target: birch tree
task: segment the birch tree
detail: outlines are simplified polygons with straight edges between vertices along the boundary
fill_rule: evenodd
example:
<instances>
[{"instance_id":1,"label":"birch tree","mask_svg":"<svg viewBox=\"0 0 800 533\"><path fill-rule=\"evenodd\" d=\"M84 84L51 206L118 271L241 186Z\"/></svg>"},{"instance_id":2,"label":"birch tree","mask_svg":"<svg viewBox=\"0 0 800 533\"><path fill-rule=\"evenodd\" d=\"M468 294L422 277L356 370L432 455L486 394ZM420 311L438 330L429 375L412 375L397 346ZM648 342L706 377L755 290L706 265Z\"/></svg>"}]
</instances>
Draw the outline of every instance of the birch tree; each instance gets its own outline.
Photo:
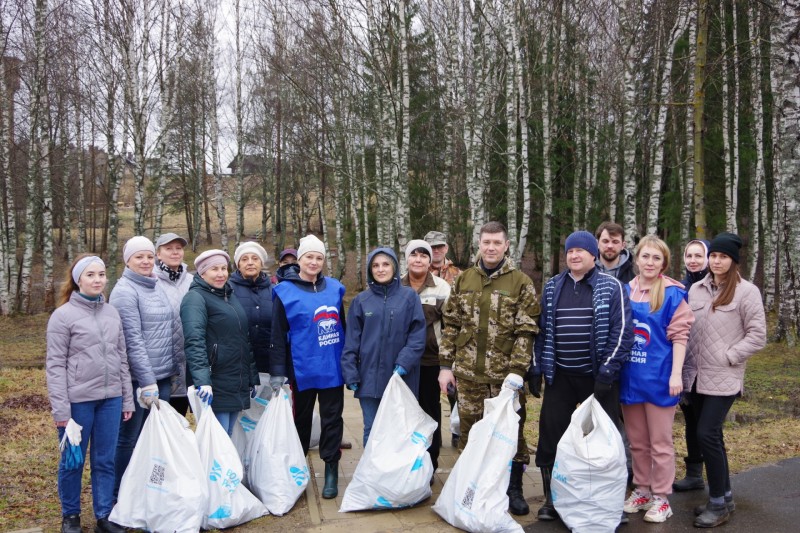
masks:
<instances>
[{"instance_id":1,"label":"birch tree","mask_svg":"<svg viewBox=\"0 0 800 533\"><path fill-rule=\"evenodd\" d=\"M694 166L693 170L694 190L693 202L694 206L695 230L696 237L700 239L706 239L707 228L705 204L705 169L703 143L704 129L705 92L706 79L705 74L708 33L708 0L698 0L698 7L696 41L695 51L696 57L694 73L693 126L693 156Z\"/></svg>"},{"instance_id":2,"label":"birch tree","mask_svg":"<svg viewBox=\"0 0 800 533\"><path fill-rule=\"evenodd\" d=\"M624 219L625 235L627 243L635 243L638 239L638 229L636 220L637 200L637 179L635 166L636 146L635 109L636 101L635 73L637 64L636 47L636 37L639 24L639 4L637 0L626 0L620 8L620 26L622 50L622 57L624 64L624 97L623 156L624 164L623 169Z\"/></svg>"}]
</instances>

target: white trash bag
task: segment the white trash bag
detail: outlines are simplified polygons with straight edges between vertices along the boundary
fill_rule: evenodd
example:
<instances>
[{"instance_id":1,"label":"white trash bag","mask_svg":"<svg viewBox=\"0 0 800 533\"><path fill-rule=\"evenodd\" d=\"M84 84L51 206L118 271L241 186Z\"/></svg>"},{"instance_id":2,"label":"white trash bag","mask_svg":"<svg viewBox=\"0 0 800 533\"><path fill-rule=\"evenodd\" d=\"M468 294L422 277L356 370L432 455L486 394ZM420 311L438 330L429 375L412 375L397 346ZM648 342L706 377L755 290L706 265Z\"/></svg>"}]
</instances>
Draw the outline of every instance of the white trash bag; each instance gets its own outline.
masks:
<instances>
[{"instance_id":1,"label":"white trash bag","mask_svg":"<svg viewBox=\"0 0 800 533\"><path fill-rule=\"evenodd\" d=\"M247 483L252 493L263 502L271 514L280 516L288 512L294 505L309 483L309 471L304 453L293 420L289 386L284 385L281 390L269 403L254 432L253 439L246 453L248 462Z\"/></svg>"},{"instance_id":2,"label":"white trash bag","mask_svg":"<svg viewBox=\"0 0 800 533\"><path fill-rule=\"evenodd\" d=\"M257 424L264 412L272 395L272 390L269 384L270 375L267 373L259 373L260 385L256 385L256 397L250 399L250 405L248 409L240 411L235 424L231 435L231 439L241 459L244 469L244 473L243 482L246 482L248 469L247 458L247 449L253 438L254 432Z\"/></svg>"},{"instance_id":3,"label":"white trash bag","mask_svg":"<svg viewBox=\"0 0 800 533\"><path fill-rule=\"evenodd\" d=\"M204 407L200 407L202 414L195 430L209 493L209 497L202 524L203 529L227 528L242 524L268 514L266 507L242 485L243 467L238 454L231 440L213 413L212 406L201 402Z\"/></svg>"},{"instance_id":4,"label":"white trash bag","mask_svg":"<svg viewBox=\"0 0 800 533\"><path fill-rule=\"evenodd\" d=\"M509 484L511 463L517 451L519 416L516 412L520 407L515 390L505 384L496 398L484 399L484 414L482 419L473 425L470 431L467 444L452 470L432 510L453 526L470 532L521 533L523 529L508 512L508 497L506 493ZM510 373L506 381L522 386L522 378Z\"/></svg>"},{"instance_id":5,"label":"white trash bag","mask_svg":"<svg viewBox=\"0 0 800 533\"><path fill-rule=\"evenodd\" d=\"M627 479L626 459L623 442L619 432L598 401L592 395L572 413L570 425L558 444L555 462L552 472L551 491L554 506L565 525L575 532L585 533L614 531L619 524L623 509Z\"/></svg>"},{"instance_id":6,"label":"white trash bag","mask_svg":"<svg viewBox=\"0 0 800 533\"><path fill-rule=\"evenodd\" d=\"M450 416L450 428L451 434L455 435L460 436L460 419L458 411L458 402L456 401L453 406Z\"/></svg>"},{"instance_id":7,"label":"white trash bag","mask_svg":"<svg viewBox=\"0 0 800 533\"><path fill-rule=\"evenodd\" d=\"M437 423L423 411L413 393L398 374L393 374L383 394L366 447L343 497L339 512L410 507L428 498L431 494L430 481L433 474L433 467L428 451Z\"/></svg>"},{"instance_id":8,"label":"white trash bag","mask_svg":"<svg viewBox=\"0 0 800 533\"><path fill-rule=\"evenodd\" d=\"M189 423L167 401L155 400L133 452L130 462L122 478L117 502L108 519L123 526L157 532L197 532L202 524L208 499L208 489L195 435L189 428Z\"/></svg>"}]
</instances>

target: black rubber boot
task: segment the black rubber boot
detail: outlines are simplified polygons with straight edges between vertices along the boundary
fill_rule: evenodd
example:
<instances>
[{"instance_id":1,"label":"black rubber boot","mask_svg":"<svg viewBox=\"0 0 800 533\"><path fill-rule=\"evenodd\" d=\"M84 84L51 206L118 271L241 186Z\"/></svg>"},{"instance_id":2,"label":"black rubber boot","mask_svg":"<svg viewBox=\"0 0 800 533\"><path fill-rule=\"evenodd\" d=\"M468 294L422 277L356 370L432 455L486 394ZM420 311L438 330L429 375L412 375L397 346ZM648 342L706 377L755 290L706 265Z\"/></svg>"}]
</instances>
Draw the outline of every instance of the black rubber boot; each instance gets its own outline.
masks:
<instances>
[{"instance_id":1,"label":"black rubber boot","mask_svg":"<svg viewBox=\"0 0 800 533\"><path fill-rule=\"evenodd\" d=\"M125 528L108 520L108 518L102 518L98 519L96 525L94 529L95 533L125 533Z\"/></svg>"},{"instance_id":2,"label":"black rubber boot","mask_svg":"<svg viewBox=\"0 0 800 533\"><path fill-rule=\"evenodd\" d=\"M706 506L704 511L694 520L694 526L700 528L711 528L716 527L726 522L730 518L730 513L726 504L714 504L709 502Z\"/></svg>"},{"instance_id":3,"label":"black rubber boot","mask_svg":"<svg viewBox=\"0 0 800 533\"><path fill-rule=\"evenodd\" d=\"M80 515L70 515L66 516L62 516L62 520L61 533L82 533L82 529L80 523Z\"/></svg>"},{"instance_id":4,"label":"black rubber boot","mask_svg":"<svg viewBox=\"0 0 800 533\"><path fill-rule=\"evenodd\" d=\"M686 477L673 483L673 489L678 492L697 490L701 490L705 488L705 483L703 477L703 462L690 462L686 461Z\"/></svg>"},{"instance_id":5,"label":"black rubber boot","mask_svg":"<svg viewBox=\"0 0 800 533\"><path fill-rule=\"evenodd\" d=\"M522 484L522 478L524 470L524 463L512 462L510 479L507 493L509 500L509 513L520 516L529 514L530 510L528 505L524 498Z\"/></svg>"},{"instance_id":6,"label":"black rubber boot","mask_svg":"<svg viewBox=\"0 0 800 533\"><path fill-rule=\"evenodd\" d=\"M338 494L338 462L325 463L325 481L322 496L325 499L334 499Z\"/></svg>"},{"instance_id":7,"label":"black rubber boot","mask_svg":"<svg viewBox=\"0 0 800 533\"><path fill-rule=\"evenodd\" d=\"M538 510L537 515L538 520L549 521L557 520L558 515L554 507L550 488L552 471L552 468L540 467L545 498L545 504Z\"/></svg>"},{"instance_id":8,"label":"black rubber boot","mask_svg":"<svg viewBox=\"0 0 800 533\"><path fill-rule=\"evenodd\" d=\"M734 501L732 496L730 497L725 497L725 504L727 508L729 513L733 513L736 509L736 505ZM695 516L701 515L707 508L707 504L695 507L694 512Z\"/></svg>"}]
</instances>

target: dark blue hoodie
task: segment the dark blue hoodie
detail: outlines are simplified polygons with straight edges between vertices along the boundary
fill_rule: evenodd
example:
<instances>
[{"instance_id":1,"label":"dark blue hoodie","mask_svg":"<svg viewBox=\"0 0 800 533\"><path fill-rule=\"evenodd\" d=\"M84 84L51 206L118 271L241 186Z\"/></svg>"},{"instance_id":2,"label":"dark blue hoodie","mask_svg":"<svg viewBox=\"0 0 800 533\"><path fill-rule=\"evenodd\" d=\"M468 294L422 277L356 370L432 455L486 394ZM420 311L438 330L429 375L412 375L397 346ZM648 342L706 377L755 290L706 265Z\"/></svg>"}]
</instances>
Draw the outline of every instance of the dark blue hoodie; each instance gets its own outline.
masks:
<instances>
[{"instance_id":1,"label":"dark blue hoodie","mask_svg":"<svg viewBox=\"0 0 800 533\"><path fill-rule=\"evenodd\" d=\"M359 383L355 397L381 398L396 365L402 366L408 373L402 378L415 395L418 395L420 361L424 351L426 338L426 323L419 297L413 289L401 285L397 257L391 248L377 248L368 255L367 266L369 288L355 297L348 310L344 350L342 354L342 371L346 384ZM394 262L394 276L388 284L377 284L371 273L371 264L377 254L385 254Z\"/></svg>"}]
</instances>

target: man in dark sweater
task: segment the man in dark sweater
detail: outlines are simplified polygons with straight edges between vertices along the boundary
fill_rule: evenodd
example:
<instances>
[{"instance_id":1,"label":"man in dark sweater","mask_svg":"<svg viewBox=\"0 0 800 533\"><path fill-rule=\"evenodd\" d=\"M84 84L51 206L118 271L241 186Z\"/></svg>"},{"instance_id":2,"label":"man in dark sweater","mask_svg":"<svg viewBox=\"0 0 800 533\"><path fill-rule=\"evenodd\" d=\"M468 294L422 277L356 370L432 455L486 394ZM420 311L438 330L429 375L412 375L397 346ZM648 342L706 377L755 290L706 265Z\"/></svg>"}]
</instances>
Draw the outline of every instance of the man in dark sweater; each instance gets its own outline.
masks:
<instances>
[{"instance_id":1,"label":"man in dark sweater","mask_svg":"<svg viewBox=\"0 0 800 533\"><path fill-rule=\"evenodd\" d=\"M627 293L618 279L597 269L594 260L598 253L597 241L591 233L577 230L566 239L565 247L568 270L550 279L544 286L539 324L540 333L535 338L533 363L528 374L530 390L535 397L540 394L543 377L548 385L542 406L539 425L539 438L535 462L542 474L546 502L538 512L539 520L554 520L557 516L550 494L550 481L558 443L569 425L572 413L577 405L593 394L616 424L619 420L619 372L630 351L633 340L632 316Z\"/></svg>"},{"instance_id":2,"label":"man in dark sweater","mask_svg":"<svg viewBox=\"0 0 800 533\"><path fill-rule=\"evenodd\" d=\"M625 284L631 281L635 275L633 267L633 259L631 254L628 250L623 227L616 223L607 220L599 226L595 233L598 243L595 265L602 272L612 275Z\"/></svg>"}]
</instances>

